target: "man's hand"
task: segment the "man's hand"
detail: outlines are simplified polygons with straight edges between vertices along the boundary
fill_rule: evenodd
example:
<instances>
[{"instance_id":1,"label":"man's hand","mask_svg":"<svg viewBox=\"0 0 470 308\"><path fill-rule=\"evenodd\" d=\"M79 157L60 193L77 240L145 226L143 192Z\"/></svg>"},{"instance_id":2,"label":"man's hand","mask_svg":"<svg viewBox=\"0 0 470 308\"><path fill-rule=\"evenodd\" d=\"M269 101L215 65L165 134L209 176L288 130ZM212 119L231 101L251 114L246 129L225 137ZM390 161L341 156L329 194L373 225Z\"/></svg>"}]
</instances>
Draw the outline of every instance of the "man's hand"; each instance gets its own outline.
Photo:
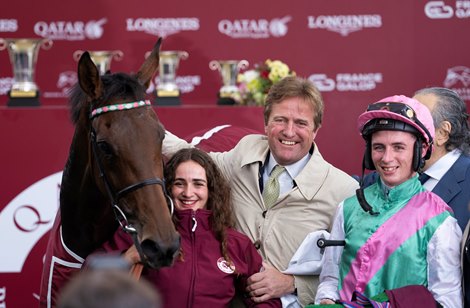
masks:
<instances>
[{"instance_id":1,"label":"man's hand","mask_svg":"<svg viewBox=\"0 0 470 308\"><path fill-rule=\"evenodd\" d=\"M262 263L264 270L249 277L247 281L247 291L252 300L258 303L274 298L278 298L286 294L293 293L295 289L294 284L294 276L282 273L266 262Z\"/></svg>"},{"instance_id":2,"label":"man's hand","mask_svg":"<svg viewBox=\"0 0 470 308\"><path fill-rule=\"evenodd\" d=\"M330 299L322 299L320 302L321 305L328 305L335 304L335 301L334 301Z\"/></svg>"},{"instance_id":3,"label":"man's hand","mask_svg":"<svg viewBox=\"0 0 470 308\"><path fill-rule=\"evenodd\" d=\"M140 258L139 254L134 244L123 254L123 258L127 261L132 265L140 262L141 261Z\"/></svg>"}]
</instances>

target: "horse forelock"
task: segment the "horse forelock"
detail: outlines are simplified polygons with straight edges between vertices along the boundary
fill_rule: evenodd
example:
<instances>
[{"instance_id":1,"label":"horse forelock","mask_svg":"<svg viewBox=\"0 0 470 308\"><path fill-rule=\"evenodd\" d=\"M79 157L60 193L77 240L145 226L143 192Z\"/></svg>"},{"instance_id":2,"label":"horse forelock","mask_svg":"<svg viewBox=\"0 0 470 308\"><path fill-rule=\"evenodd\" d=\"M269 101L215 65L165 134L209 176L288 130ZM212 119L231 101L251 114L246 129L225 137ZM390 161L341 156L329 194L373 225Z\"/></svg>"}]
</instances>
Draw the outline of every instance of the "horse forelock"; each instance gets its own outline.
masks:
<instances>
[{"instance_id":1,"label":"horse forelock","mask_svg":"<svg viewBox=\"0 0 470 308\"><path fill-rule=\"evenodd\" d=\"M123 73L114 73L116 74L106 75L102 76L102 80L104 88L101 102L98 103L101 104L93 107L101 107L105 105L111 104L117 101L130 102L130 101L143 100L145 97L145 89L142 84L138 81L136 77Z\"/></svg>"},{"instance_id":2,"label":"horse forelock","mask_svg":"<svg viewBox=\"0 0 470 308\"><path fill-rule=\"evenodd\" d=\"M145 89L135 76L123 73L116 73L112 74L106 74L100 77L103 84L103 92L100 99L94 102L95 106L90 106L91 100L81 88L78 82L71 89L69 93L69 102L71 109L71 120L75 125L79 121L80 115L84 108L88 108L84 111L90 112L92 108L100 107L111 104L114 104L119 101L126 102L136 101L145 99Z\"/></svg>"}]
</instances>

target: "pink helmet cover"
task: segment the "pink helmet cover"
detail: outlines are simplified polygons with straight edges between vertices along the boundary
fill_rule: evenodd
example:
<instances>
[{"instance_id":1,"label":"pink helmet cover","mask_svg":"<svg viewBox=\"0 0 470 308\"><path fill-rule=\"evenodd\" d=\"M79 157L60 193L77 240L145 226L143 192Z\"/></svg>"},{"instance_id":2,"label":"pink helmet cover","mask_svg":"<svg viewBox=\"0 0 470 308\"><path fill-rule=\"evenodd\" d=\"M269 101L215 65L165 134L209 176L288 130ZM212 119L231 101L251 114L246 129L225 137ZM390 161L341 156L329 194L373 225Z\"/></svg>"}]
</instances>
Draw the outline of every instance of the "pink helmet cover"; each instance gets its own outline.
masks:
<instances>
[{"instance_id":1,"label":"pink helmet cover","mask_svg":"<svg viewBox=\"0 0 470 308\"><path fill-rule=\"evenodd\" d=\"M387 102L396 103L402 103L407 105L415 111L416 117L428 131L432 138L434 139L435 134L435 130L432 117L429 109L424 105L415 99L407 97L403 95L396 95L387 97L375 103ZM364 127L370 120L378 118L385 118L397 120L408 124L417 129L422 135L425 141L428 143L430 142L429 137L425 130L413 120L402 115L385 109L380 110L373 110L364 112L358 117L357 126L360 133L362 133Z\"/></svg>"}]
</instances>

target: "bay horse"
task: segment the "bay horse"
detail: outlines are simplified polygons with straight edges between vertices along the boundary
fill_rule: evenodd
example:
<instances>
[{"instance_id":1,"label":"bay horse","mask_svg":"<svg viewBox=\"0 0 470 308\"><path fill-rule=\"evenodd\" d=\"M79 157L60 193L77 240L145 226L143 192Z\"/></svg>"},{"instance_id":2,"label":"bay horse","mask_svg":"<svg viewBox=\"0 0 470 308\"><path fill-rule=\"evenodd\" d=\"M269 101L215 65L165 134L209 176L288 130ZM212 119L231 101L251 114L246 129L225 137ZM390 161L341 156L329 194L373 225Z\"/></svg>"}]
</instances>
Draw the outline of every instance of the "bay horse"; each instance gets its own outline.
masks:
<instances>
[{"instance_id":1,"label":"bay horse","mask_svg":"<svg viewBox=\"0 0 470 308\"><path fill-rule=\"evenodd\" d=\"M158 268L171 265L179 249L179 236L172 221L173 203L166 192L163 176L162 142L164 137L164 129L146 96L145 91L158 68L161 39L160 38L136 74L119 73L100 75L88 52L84 52L78 63L78 82L70 91L71 116L75 128L68 159L63 172L60 193L60 207L51 231L44 263L41 285L40 307L54 307L61 288L81 267L87 256L112 238L119 225L134 238L134 243L145 265L151 268Z\"/></svg>"}]
</instances>

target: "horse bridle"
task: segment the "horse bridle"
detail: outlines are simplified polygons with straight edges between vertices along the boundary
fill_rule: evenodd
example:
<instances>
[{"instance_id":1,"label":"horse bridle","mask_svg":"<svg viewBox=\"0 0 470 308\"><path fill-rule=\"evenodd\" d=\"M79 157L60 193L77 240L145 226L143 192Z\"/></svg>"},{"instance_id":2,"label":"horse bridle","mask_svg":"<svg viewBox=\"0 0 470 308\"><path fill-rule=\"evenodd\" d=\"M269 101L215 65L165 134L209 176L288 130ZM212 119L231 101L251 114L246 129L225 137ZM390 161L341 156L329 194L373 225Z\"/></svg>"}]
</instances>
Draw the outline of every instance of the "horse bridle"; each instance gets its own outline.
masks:
<instances>
[{"instance_id":1,"label":"horse bridle","mask_svg":"<svg viewBox=\"0 0 470 308\"><path fill-rule=\"evenodd\" d=\"M94 158L99 170L99 175L102 179L108 196L111 202L115 218L123 230L132 236L134 244L139 254L142 263L148 264L147 259L143 252L141 245L138 240L138 233L136 228L131 224L129 222L125 214L119 207L119 200L124 196L134 191L149 185L159 185L161 186L170 211L170 215L172 215L174 211L174 204L166 189L165 180L157 177L146 179L140 182L128 186L116 192L106 175L105 170L98 154L98 147L96 139L96 132L91 123L93 119L107 112L125 110L137 108L152 105L149 100L113 105L111 105L98 108L92 110L89 117L90 119L90 141Z\"/></svg>"}]
</instances>

